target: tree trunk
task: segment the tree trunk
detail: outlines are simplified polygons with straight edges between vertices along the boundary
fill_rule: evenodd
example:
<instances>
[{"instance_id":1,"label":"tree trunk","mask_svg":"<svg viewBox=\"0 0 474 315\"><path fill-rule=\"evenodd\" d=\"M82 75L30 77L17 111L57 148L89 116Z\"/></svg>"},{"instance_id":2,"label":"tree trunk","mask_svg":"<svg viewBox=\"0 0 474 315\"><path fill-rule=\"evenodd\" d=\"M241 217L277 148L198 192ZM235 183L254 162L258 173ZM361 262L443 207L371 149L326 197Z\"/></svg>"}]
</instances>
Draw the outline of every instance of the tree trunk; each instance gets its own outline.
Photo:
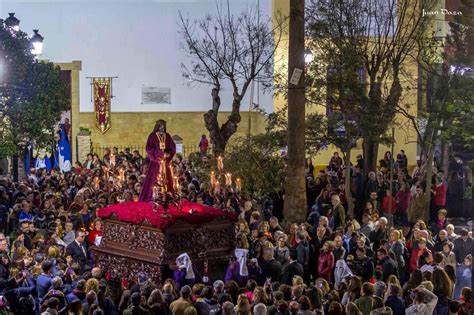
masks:
<instances>
[{"instance_id":1,"label":"tree trunk","mask_svg":"<svg viewBox=\"0 0 474 315\"><path fill-rule=\"evenodd\" d=\"M344 188L347 201L348 213L353 219L354 217L354 204L352 196L351 185L352 181L351 174L351 164L350 160L351 156L351 147L349 146L345 151L343 154L344 155L345 171L345 177Z\"/></svg>"},{"instance_id":2,"label":"tree trunk","mask_svg":"<svg viewBox=\"0 0 474 315\"><path fill-rule=\"evenodd\" d=\"M429 222L430 218L429 214L430 210L430 199L432 183L433 171L432 173L433 168L432 165L434 157L435 148L435 144L429 144L428 155L428 157L426 161L426 186L425 191L427 196L428 196L425 208L423 219L427 219L428 221L426 222Z\"/></svg>"},{"instance_id":3,"label":"tree trunk","mask_svg":"<svg viewBox=\"0 0 474 315\"><path fill-rule=\"evenodd\" d=\"M242 120L239 112L240 106L240 98L234 98L232 106L232 111L227 120L222 126L219 126L218 119L218 114L220 103L220 99L217 93L213 98L213 108L204 114L204 121L206 129L209 131L209 135L212 143L213 155L216 157L224 154L226 146L228 142L232 135L236 133L238 125L238 123Z\"/></svg>"},{"instance_id":4,"label":"tree trunk","mask_svg":"<svg viewBox=\"0 0 474 315\"><path fill-rule=\"evenodd\" d=\"M16 183L19 179L19 157L16 153L13 157L12 162L12 167L13 179Z\"/></svg>"},{"instance_id":5,"label":"tree trunk","mask_svg":"<svg viewBox=\"0 0 474 315\"><path fill-rule=\"evenodd\" d=\"M442 146L442 168L445 175L446 176L448 176L449 164L449 158L450 144L448 141L444 140L443 139Z\"/></svg>"},{"instance_id":6,"label":"tree trunk","mask_svg":"<svg viewBox=\"0 0 474 315\"><path fill-rule=\"evenodd\" d=\"M378 144L378 143L375 142L370 140L364 140L363 148L364 156L364 172L366 175L371 171L375 171L377 167Z\"/></svg>"},{"instance_id":7,"label":"tree trunk","mask_svg":"<svg viewBox=\"0 0 474 315\"><path fill-rule=\"evenodd\" d=\"M305 176L305 144L304 140L305 126L305 93L304 70L299 81L296 85L289 83L288 92L288 153L287 170L285 188L284 217L286 222L301 222L305 220L307 210ZM290 1L289 37L288 78L289 82L295 68L305 70L304 57L304 0L298 1Z\"/></svg>"}]
</instances>

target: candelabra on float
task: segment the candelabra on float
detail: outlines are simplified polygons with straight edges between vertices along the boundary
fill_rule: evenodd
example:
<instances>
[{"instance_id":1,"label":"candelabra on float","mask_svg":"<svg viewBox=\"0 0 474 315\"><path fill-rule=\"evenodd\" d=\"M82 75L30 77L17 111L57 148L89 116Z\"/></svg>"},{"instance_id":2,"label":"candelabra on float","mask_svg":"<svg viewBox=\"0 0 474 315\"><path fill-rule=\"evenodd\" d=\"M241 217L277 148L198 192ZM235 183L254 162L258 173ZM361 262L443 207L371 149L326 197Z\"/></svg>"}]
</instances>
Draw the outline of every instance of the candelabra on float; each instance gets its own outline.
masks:
<instances>
[{"instance_id":1,"label":"candelabra on float","mask_svg":"<svg viewBox=\"0 0 474 315\"><path fill-rule=\"evenodd\" d=\"M224 177L225 187L231 191L234 191L232 177L232 173L224 171L224 158L220 155L217 159L217 172L211 169L210 176L210 193L215 195L219 194L221 187L221 178ZM235 192L240 194L241 190L241 179L236 177L235 184Z\"/></svg>"},{"instance_id":2,"label":"candelabra on float","mask_svg":"<svg viewBox=\"0 0 474 315\"><path fill-rule=\"evenodd\" d=\"M166 163L163 158L160 162L160 171L157 176L157 180L153 189L153 197L154 203L153 208L154 212L158 212L160 206L163 207L163 212L161 215L162 218L171 218L171 215L169 213L169 205L175 205L179 209L181 209L181 196L179 192L180 186L177 176L171 175L173 179L173 191L168 191L167 180L167 167ZM170 173L173 174L172 168Z\"/></svg>"}]
</instances>

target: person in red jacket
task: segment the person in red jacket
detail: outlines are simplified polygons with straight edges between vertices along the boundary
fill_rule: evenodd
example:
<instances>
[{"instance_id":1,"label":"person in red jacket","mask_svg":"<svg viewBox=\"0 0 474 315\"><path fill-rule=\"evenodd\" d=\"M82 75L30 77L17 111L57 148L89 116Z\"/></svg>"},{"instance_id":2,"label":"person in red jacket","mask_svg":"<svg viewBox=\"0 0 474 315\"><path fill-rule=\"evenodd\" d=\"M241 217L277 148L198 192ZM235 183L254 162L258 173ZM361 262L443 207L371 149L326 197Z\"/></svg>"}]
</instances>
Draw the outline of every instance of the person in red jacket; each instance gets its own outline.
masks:
<instances>
[{"instance_id":1,"label":"person in red jacket","mask_svg":"<svg viewBox=\"0 0 474 315\"><path fill-rule=\"evenodd\" d=\"M447 187L443 180L441 176L442 176L440 171L440 173L434 177L435 181L435 183L432 188L431 193L432 191L433 201L430 208L430 219L431 223L435 222L439 210L445 208L446 202Z\"/></svg>"},{"instance_id":2,"label":"person in red jacket","mask_svg":"<svg viewBox=\"0 0 474 315\"><path fill-rule=\"evenodd\" d=\"M199 146L200 151L201 153L201 157L207 155L207 151L209 144L208 139L207 141L206 135L203 134L198 146Z\"/></svg>"},{"instance_id":3,"label":"person in red jacket","mask_svg":"<svg viewBox=\"0 0 474 315\"><path fill-rule=\"evenodd\" d=\"M425 265L431 265L433 262L433 256L431 250L429 250L426 246L426 239L422 237L418 240L418 248L413 249L412 254L410 258L410 264L411 270L414 270L419 269Z\"/></svg>"},{"instance_id":4,"label":"person in red jacket","mask_svg":"<svg viewBox=\"0 0 474 315\"><path fill-rule=\"evenodd\" d=\"M388 221L390 226L394 226L393 218L397 208L396 202L396 198L393 195L390 190L386 190L386 195L383 200L383 216L387 218Z\"/></svg>"},{"instance_id":5,"label":"person in red jacket","mask_svg":"<svg viewBox=\"0 0 474 315\"><path fill-rule=\"evenodd\" d=\"M100 218L98 218L94 220L94 227L90 232L88 236L88 245L90 246L97 245L95 241L100 242L100 238L101 239L103 234L102 227L102 222Z\"/></svg>"},{"instance_id":6,"label":"person in red jacket","mask_svg":"<svg viewBox=\"0 0 474 315\"><path fill-rule=\"evenodd\" d=\"M334 268L335 264L335 258L333 253L334 245L333 241L326 241L321 249L319 258L318 263L318 277L322 278L328 281L332 281L332 272Z\"/></svg>"}]
</instances>

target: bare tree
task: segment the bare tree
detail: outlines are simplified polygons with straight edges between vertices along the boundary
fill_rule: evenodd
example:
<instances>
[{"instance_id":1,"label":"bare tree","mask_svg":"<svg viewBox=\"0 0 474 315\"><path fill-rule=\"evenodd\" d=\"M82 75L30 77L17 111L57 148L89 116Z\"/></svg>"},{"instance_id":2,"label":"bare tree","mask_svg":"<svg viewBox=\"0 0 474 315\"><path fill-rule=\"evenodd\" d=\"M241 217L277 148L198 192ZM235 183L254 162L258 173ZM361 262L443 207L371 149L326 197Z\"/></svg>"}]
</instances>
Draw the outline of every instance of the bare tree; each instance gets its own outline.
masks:
<instances>
[{"instance_id":1,"label":"bare tree","mask_svg":"<svg viewBox=\"0 0 474 315\"><path fill-rule=\"evenodd\" d=\"M199 83L212 85L212 108L204 114L204 121L212 142L214 154L219 155L223 153L230 138L236 131L241 120L240 109L241 103L253 80L257 80L266 87L273 85L273 59L282 35L282 23L280 22L274 24L269 17L263 17L258 7L248 9L237 16L231 14L229 5L225 8L216 3L217 14L213 16L209 15L201 19L191 21L180 13L180 32L184 40L183 47L189 56L189 61L182 64L183 75L186 79ZM225 122L219 126L218 116L221 105L219 93L224 84L230 84L233 93L232 106L230 114Z\"/></svg>"},{"instance_id":2,"label":"bare tree","mask_svg":"<svg viewBox=\"0 0 474 315\"><path fill-rule=\"evenodd\" d=\"M386 139L386 132L394 120L403 90L400 80L400 75L403 68L409 60L416 62L413 52L418 50L418 44L425 35L429 25L433 21L424 15L422 10L429 11L433 10L436 0L310 0L308 7L308 32L314 39L315 45L328 42L336 48L331 51L337 50L344 53L350 52L360 58L361 68L366 75L367 87L366 91L367 101L360 109L357 124L362 132L364 144L365 172L376 169L378 145Z\"/></svg>"}]
</instances>

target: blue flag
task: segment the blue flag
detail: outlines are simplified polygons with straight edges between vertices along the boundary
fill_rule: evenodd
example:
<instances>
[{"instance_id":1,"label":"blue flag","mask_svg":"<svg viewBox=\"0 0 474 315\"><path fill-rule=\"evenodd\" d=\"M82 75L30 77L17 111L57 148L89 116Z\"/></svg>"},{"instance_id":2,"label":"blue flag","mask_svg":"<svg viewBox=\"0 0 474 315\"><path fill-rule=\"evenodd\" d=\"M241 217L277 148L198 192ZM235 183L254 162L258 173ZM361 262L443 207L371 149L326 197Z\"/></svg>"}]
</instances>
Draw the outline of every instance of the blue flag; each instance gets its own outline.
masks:
<instances>
[{"instance_id":1,"label":"blue flag","mask_svg":"<svg viewBox=\"0 0 474 315\"><path fill-rule=\"evenodd\" d=\"M71 171L72 165L71 154L71 150L70 145L67 139L66 134L64 127L63 125L61 128L61 138L59 143L57 153L58 151L58 165L60 169L61 172L63 173Z\"/></svg>"}]
</instances>

